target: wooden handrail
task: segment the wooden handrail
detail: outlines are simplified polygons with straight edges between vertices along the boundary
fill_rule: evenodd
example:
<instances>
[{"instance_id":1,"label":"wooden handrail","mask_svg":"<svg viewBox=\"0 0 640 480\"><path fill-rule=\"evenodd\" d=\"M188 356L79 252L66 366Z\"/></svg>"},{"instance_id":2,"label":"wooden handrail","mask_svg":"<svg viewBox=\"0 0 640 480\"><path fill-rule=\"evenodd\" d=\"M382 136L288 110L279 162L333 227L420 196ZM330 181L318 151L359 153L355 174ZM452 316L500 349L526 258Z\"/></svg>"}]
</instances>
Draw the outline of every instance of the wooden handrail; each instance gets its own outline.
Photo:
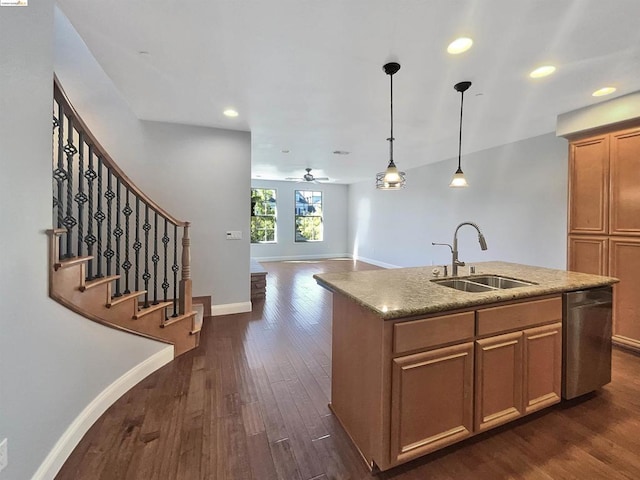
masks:
<instances>
[{"instance_id":1,"label":"wooden handrail","mask_svg":"<svg viewBox=\"0 0 640 480\"><path fill-rule=\"evenodd\" d=\"M59 105L62 105L66 116L71 118L74 124L79 126L83 131L86 143L93 146L94 151L103 159L103 164L107 166L120 181L132 192L144 202L154 211L166 218L173 224L182 227L188 226L188 222L180 220L169 213L161 207L149 197L139 188L131 180L108 154L93 134L72 105L62 87L57 77L54 74L54 98Z\"/></svg>"}]
</instances>

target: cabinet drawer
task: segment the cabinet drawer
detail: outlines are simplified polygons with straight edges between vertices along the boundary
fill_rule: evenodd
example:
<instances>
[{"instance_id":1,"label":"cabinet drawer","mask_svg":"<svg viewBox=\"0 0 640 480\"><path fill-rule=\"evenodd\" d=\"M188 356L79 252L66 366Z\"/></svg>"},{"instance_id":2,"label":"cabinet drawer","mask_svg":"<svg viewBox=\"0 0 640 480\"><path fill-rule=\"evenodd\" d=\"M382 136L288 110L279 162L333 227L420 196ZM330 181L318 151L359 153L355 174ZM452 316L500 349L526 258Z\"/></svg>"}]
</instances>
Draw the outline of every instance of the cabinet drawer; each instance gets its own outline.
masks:
<instances>
[{"instance_id":1,"label":"cabinet drawer","mask_svg":"<svg viewBox=\"0 0 640 480\"><path fill-rule=\"evenodd\" d=\"M439 345L472 339L474 335L474 312L466 312L464 313L448 315L413 321L396 323L394 326L394 353L400 353L414 350L430 348Z\"/></svg>"},{"instance_id":2,"label":"cabinet drawer","mask_svg":"<svg viewBox=\"0 0 640 480\"><path fill-rule=\"evenodd\" d=\"M477 335L481 336L499 333L517 329L521 329L536 325L554 322L561 321L562 317L562 299L559 295L558 297L503 306L484 309L477 311Z\"/></svg>"}]
</instances>

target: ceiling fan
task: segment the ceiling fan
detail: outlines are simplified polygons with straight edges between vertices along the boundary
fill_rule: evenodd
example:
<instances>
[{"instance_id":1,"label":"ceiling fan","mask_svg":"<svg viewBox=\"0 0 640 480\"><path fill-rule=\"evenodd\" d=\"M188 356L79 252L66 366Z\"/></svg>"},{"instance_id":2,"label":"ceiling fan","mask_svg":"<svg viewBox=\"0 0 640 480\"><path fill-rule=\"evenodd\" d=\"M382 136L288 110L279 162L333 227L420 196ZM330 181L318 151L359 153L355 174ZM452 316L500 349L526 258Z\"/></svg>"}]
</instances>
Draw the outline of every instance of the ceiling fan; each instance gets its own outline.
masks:
<instances>
[{"instance_id":1,"label":"ceiling fan","mask_svg":"<svg viewBox=\"0 0 640 480\"><path fill-rule=\"evenodd\" d=\"M296 180L301 181L318 183L319 180L325 181L329 180L329 177L315 177L311 173L312 168L306 168L306 173L301 177L287 177L286 180Z\"/></svg>"}]
</instances>

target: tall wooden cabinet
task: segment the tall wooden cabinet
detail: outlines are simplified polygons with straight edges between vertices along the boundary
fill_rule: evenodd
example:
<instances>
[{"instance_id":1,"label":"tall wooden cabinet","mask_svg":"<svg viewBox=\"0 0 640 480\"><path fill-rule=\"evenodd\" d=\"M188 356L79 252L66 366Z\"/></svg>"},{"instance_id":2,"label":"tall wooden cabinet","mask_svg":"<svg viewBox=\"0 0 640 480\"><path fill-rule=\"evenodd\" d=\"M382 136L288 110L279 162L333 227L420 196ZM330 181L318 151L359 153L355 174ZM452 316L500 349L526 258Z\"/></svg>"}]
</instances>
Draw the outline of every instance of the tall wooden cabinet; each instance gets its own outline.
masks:
<instances>
[{"instance_id":1,"label":"tall wooden cabinet","mask_svg":"<svg viewBox=\"0 0 640 480\"><path fill-rule=\"evenodd\" d=\"M615 343L640 350L640 296L636 292L640 277L640 126L570 141L569 160L569 193L568 270L613 276L620 279L620 283L615 286L613 339Z\"/></svg>"},{"instance_id":2,"label":"tall wooden cabinet","mask_svg":"<svg viewBox=\"0 0 640 480\"><path fill-rule=\"evenodd\" d=\"M640 350L640 291L639 287L640 275L640 237L622 237L612 236L609 241L609 274L620 279L620 283L616 285L613 310L614 320L614 341L620 344Z\"/></svg>"}]
</instances>

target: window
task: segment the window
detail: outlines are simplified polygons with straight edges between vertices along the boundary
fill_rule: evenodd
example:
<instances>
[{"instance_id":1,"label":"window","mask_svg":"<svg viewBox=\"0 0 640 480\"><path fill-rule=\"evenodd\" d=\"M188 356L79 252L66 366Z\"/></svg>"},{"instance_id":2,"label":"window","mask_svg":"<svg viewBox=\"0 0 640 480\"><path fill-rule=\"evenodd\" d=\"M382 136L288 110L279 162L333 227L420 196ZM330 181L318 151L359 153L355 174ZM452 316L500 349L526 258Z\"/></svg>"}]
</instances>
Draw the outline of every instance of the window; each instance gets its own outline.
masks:
<instances>
[{"instance_id":1,"label":"window","mask_svg":"<svg viewBox=\"0 0 640 480\"><path fill-rule=\"evenodd\" d=\"M272 189L251 188L251 243L276 243L276 190Z\"/></svg>"},{"instance_id":2,"label":"window","mask_svg":"<svg viewBox=\"0 0 640 480\"><path fill-rule=\"evenodd\" d=\"M309 191L295 190L295 227L296 225L295 238L295 242L318 241L323 241L323 224L322 201L322 192L316 191Z\"/></svg>"}]
</instances>

